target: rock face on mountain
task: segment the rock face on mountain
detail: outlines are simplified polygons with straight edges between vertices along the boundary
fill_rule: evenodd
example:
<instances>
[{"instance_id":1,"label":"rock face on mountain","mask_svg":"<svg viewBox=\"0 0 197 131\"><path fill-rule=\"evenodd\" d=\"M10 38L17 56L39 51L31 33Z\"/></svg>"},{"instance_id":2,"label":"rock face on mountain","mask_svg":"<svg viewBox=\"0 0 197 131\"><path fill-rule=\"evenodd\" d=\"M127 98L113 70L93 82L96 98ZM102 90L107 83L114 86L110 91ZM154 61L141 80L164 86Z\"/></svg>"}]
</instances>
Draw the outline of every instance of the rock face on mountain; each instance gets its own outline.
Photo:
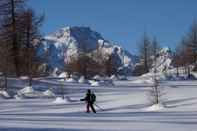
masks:
<instances>
[{"instance_id":1,"label":"rock face on mountain","mask_svg":"<svg viewBox=\"0 0 197 131\"><path fill-rule=\"evenodd\" d=\"M106 40L98 33L92 30L88 27L66 27L61 29L56 32L44 37L44 39L38 48L37 53L45 62L48 67L53 70L54 69L63 70L65 64L70 62L72 59L70 58L76 57L80 54L78 53L81 52L91 53L99 51L101 55L94 58L95 60L99 60L101 57L104 58L110 55L114 56L116 60L113 64L113 66L117 66L121 69L127 69L127 72L127 73L131 71L128 71L128 70L132 70L135 61L131 60L134 58L128 51L126 51L119 46L118 45Z\"/></svg>"}]
</instances>

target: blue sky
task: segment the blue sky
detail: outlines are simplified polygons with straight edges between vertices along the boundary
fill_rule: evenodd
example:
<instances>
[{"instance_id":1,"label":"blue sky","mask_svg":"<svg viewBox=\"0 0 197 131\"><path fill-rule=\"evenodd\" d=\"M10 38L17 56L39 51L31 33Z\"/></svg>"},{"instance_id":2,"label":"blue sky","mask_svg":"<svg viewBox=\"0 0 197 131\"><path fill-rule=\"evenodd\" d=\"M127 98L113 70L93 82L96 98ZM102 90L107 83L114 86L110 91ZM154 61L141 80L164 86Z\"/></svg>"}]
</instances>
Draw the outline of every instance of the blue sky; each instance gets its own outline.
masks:
<instances>
[{"instance_id":1,"label":"blue sky","mask_svg":"<svg viewBox=\"0 0 197 131\"><path fill-rule=\"evenodd\" d=\"M89 26L94 30L102 34L105 39L113 41L118 43L132 53L135 54L138 52L137 45L144 32L146 32L152 36L156 36L162 46L169 46L170 48L174 48L181 38L189 29L194 19L197 19L197 0L29 0L28 4L38 13L44 13L46 18L42 30L43 34L51 33L57 30L62 27L67 26Z\"/></svg>"}]
</instances>

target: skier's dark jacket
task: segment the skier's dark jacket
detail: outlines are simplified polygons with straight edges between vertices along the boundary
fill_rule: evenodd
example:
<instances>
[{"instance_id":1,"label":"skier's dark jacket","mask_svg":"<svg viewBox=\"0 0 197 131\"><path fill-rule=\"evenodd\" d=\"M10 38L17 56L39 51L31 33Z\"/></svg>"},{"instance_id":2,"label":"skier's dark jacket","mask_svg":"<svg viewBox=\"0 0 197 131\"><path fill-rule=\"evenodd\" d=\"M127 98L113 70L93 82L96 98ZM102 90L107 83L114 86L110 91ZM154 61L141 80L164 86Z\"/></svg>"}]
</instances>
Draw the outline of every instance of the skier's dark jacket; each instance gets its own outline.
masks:
<instances>
[{"instance_id":1,"label":"skier's dark jacket","mask_svg":"<svg viewBox=\"0 0 197 131\"><path fill-rule=\"evenodd\" d=\"M84 101L86 101L88 103L94 103L96 101L96 97L95 94L88 91L86 94L85 98L79 100Z\"/></svg>"}]
</instances>

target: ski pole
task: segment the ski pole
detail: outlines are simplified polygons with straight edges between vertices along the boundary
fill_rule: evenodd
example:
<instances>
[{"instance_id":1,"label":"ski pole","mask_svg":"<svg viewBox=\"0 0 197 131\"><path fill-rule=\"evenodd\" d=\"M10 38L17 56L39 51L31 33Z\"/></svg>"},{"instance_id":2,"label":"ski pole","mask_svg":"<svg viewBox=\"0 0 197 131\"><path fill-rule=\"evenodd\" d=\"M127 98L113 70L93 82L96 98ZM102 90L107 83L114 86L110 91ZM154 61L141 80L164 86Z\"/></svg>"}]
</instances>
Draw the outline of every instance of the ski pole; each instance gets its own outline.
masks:
<instances>
[{"instance_id":1,"label":"ski pole","mask_svg":"<svg viewBox=\"0 0 197 131\"><path fill-rule=\"evenodd\" d=\"M103 109L99 106L96 104L94 104L96 107L103 111L105 110Z\"/></svg>"}]
</instances>

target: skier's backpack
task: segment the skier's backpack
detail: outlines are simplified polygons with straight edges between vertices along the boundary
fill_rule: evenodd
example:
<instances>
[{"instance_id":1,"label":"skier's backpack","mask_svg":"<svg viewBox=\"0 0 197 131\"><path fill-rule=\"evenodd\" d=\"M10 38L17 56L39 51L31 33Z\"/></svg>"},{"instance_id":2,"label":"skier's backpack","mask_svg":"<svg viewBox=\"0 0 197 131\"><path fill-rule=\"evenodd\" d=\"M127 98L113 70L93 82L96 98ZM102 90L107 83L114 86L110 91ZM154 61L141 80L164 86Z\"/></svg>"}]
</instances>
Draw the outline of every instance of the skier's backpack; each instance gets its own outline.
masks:
<instances>
[{"instance_id":1,"label":"skier's backpack","mask_svg":"<svg viewBox=\"0 0 197 131\"><path fill-rule=\"evenodd\" d=\"M93 104L96 100L96 96L93 92L91 95L91 102L93 102Z\"/></svg>"}]
</instances>

